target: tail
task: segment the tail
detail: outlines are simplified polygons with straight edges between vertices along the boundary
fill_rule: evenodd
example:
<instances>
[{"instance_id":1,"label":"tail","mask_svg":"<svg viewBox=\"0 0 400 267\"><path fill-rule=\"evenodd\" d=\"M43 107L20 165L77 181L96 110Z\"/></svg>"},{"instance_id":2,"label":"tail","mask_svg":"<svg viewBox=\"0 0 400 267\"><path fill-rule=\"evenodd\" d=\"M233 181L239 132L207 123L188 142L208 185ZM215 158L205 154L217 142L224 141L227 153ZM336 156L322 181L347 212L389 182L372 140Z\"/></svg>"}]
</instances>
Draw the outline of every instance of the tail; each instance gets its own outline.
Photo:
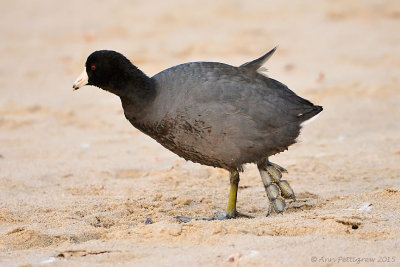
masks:
<instances>
[{"instance_id":1,"label":"tail","mask_svg":"<svg viewBox=\"0 0 400 267\"><path fill-rule=\"evenodd\" d=\"M302 122L304 122L310 119L320 113L323 109L323 106L313 105L310 110L304 113L301 113L297 115L298 119Z\"/></svg>"},{"instance_id":2,"label":"tail","mask_svg":"<svg viewBox=\"0 0 400 267\"><path fill-rule=\"evenodd\" d=\"M249 62L243 64L238 67L242 68L255 72L260 68L261 68L264 63L273 55L277 48L277 46L270 51L266 54L261 57Z\"/></svg>"}]
</instances>

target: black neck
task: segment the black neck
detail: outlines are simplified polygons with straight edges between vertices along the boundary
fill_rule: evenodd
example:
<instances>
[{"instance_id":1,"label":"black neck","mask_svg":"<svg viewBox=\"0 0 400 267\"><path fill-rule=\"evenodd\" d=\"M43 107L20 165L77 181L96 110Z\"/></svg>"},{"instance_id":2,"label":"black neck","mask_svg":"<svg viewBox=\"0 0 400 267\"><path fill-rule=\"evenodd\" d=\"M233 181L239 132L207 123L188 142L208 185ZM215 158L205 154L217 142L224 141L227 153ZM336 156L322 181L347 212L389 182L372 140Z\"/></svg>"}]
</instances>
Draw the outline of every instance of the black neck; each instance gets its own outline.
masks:
<instances>
[{"instance_id":1,"label":"black neck","mask_svg":"<svg viewBox=\"0 0 400 267\"><path fill-rule=\"evenodd\" d=\"M136 67L134 65L130 64L129 68L125 67L124 71L117 71L119 77L114 77L110 83L106 86L102 86L103 89L108 91L120 97L122 104L124 108L125 114L128 119L133 118L137 118L143 115L144 110L153 100L156 94L155 83L153 79L149 77Z\"/></svg>"},{"instance_id":2,"label":"black neck","mask_svg":"<svg viewBox=\"0 0 400 267\"><path fill-rule=\"evenodd\" d=\"M153 80L141 72L140 74L138 73L134 76L130 76L128 81L123 85L118 84L115 86L117 93L116 93L119 97L123 98L127 98L136 103L138 101L142 102L146 102L153 99L155 92L155 85Z\"/></svg>"},{"instance_id":3,"label":"black neck","mask_svg":"<svg viewBox=\"0 0 400 267\"><path fill-rule=\"evenodd\" d=\"M136 72L136 77L132 76L128 83L124 85L124 89L119 90L118 95L121 99L125 114L128 120L137 120L144 116L146 112L146 108L151 104L155 97L156 93L155 83L154 80L145 75L144 73L138 70L140 72Z\"/></svg>"}]
</instances>

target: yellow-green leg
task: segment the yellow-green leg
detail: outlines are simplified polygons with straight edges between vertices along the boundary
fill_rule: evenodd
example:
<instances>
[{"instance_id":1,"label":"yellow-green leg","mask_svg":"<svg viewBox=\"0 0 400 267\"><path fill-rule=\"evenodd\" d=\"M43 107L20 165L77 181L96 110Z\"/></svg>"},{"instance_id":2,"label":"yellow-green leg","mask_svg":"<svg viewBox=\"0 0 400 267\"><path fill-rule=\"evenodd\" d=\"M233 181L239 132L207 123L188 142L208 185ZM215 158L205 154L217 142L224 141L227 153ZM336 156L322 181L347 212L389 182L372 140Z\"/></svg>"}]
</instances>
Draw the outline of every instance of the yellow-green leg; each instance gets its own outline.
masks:
<instances>
[{"instance_id":1,"label":"yellow-green leg","mask_svg":"<svg viewBox=\"0 0 400 267\"><path fill-rule=\"evenodd\" d=\"M237 211L236 208L237 199L238 187L240 179L239 178L239 174L238 170L234 170L230 172L230 193L229 191L227 210L226 212L225 219L229 219L238 217L253 218L255 218L253 216L242 213Z\"/></svg>"},{"instance_id":2,"label":"yellow-green leg","mask_svg":"<svg viewBox=\"0 0 400 267\"><path fill-rule=\"evenodd\" d=\"M235 170L230 172L230 190L228 200L227 209L226 214L227 218L235 218L237 214L236 207L237 198L237 194L239 182L239 174L237 170Z\"/></svg>"},{"instance_id":3,"label":"yellow-green leg","mask_svg":"<svg viewBox=\"0 0 400 267\"><path fill-rule=\"evenodd\" d=\"M238 170L233 170L231 171L230 172L230 190L228 200L227 209L226 213L222 212L218 212L214 217L208 218L195 218L195 220L204 220L208 221L217 220L221 220L230 219L238 217L254 218L255 217L245 214L241 213L236 210L237 197L239 181L239 174ZM191 218L190 218L182 216L176 216L175 218L179 221L184 223L189 222L193 219Z\"/></svg>"}]
</instances>

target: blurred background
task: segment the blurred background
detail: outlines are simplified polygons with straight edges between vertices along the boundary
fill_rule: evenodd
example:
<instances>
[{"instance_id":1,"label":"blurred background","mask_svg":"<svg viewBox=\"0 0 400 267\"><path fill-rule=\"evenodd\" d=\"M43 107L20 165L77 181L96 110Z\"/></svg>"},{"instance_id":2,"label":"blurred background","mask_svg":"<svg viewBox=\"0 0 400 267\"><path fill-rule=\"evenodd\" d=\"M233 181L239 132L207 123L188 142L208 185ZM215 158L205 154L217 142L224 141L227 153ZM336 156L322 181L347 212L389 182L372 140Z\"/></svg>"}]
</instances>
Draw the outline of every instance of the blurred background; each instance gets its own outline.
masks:
<instances>
[{"instance_id":1,"label":"blurred background","mask_svg":"<svg viewBox=\"0 0 400 267\"><path fill-rule=\"evenodd\" d=\"M284 83L296 93L325 108L320 117L304 129L298 143L272 160L289 169L291 186L305 198L338 200L332 216L341 216L339 208L347 208L363 199L371 199L370 192L383 192L387 188L400 188L400 112L398 104L400 100L400 2L396 0L255 1L196 1L110 1L100 0L76 1L24 1L0 1L0 142L0 234L4 239L0 246L5 251L15 251L8 256L11 263L20 249L51 248L76 244L65 240L74 236L78 244L94 231L100 240L118 239L118 232L141 223L145 215L174 226L172 215L211 215L216 209L225 207L228 184L225 172L184 161L132 127L125 119L117 97L94 87L84 87L74 93L71 86L84 67L87 56L95 50L108 49L121 52L150 77L171 66L190 61L218 61L233 65L239 65L256 58L278 45L278 50L267 63L268 75ZM241 210L263 218L267 203L256 169L250 166L242 179L243 187L238 200ZM396 238L397 217L389 217L393 222L371 229L383 240ZM329 236L332 225L324 226L312 221L299 232L313 235L316 228ZM42 238L32 238L33 233L8 234L15 225L32 225L31 231ZM139 206L155 202L161 205L150 213ZM287 229L295 229L296 216L307 210L309 206L283 223L292 223ZM360 230L355 240L373 238ZM136 212L128 213L125 201L139 201L129 207ZM355 247L352 241L336 241L340 244L348 244L348 249ZM388 251L395 246L391 242L381 245ZM396 209L385 202L380 209ZM311 248L299 236L303 249ZM88 212L76 219L76 213L83 210ZM250 229L266 228L261 222ZM222 236L214 245L225 244ZM61 236L62 242L54 241L54 236ZM183 201L172 205L174 197ZM109 207L109 213L98 207ZM194 249L186 255L197 255ZM35 219L28 215L35 211Z\"/></svg>"},{"instance_id":2,"label":"blurred background","mask_svg":"<svg viewBox=\"0 0 400 267\"><path fill-rule=\"evenodd\" d=\"M237 65L261 55L278 44L278 52L267 66L270 70L270 75L282 80L295 90L319 89L338 85L347 86L351 92L355 86L372 86L397 82L398 52L395 47L400 38L394 31L400 18L399 4L395 1L321 1L317 4L313 1L292 1L288 4L275 1L191 1L87 1L83 3L79 1L2 1L1 6L5 13L1 18L1 87L3 92L2 103L17 100L24 103L36 102L59 106L60 100L64 103L78 102L94 94L90 89L81 92L79 97L65 89L79 72L89 54L97 49L109 49L120 51L148 74L152 75L170 66L188 61L219 61ZM386 72L375 73L384 67ZM96 102L103 98L96 96Z\"/></svg>"}]
</instances>

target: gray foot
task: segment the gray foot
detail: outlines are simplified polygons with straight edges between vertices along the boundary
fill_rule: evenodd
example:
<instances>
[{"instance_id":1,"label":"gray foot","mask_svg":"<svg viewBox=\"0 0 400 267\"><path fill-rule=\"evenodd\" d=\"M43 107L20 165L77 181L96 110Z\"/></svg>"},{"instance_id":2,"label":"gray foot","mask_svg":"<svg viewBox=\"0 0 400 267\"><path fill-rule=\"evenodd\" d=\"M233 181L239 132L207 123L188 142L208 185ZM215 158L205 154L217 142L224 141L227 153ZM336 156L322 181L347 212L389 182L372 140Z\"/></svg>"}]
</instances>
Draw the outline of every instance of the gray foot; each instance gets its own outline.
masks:
<instances>
[{"instance_id":1,"label":"gray foot","mask_svg":"<svg viewBox=\"0 0 400 267\"><path fill-rule=\"evenodd\" d=\"M294 192L286 180L281 180L282 174L288 172L284 168L274 163L268 161L268 159L265 159L257 163L260 174L270 203L268 211L266 216L270 215L274 211L277 213L283 213L285 208L286 204L284 199L293 199L295 202L296 198Z\"/></svg>"}]
</instances>

